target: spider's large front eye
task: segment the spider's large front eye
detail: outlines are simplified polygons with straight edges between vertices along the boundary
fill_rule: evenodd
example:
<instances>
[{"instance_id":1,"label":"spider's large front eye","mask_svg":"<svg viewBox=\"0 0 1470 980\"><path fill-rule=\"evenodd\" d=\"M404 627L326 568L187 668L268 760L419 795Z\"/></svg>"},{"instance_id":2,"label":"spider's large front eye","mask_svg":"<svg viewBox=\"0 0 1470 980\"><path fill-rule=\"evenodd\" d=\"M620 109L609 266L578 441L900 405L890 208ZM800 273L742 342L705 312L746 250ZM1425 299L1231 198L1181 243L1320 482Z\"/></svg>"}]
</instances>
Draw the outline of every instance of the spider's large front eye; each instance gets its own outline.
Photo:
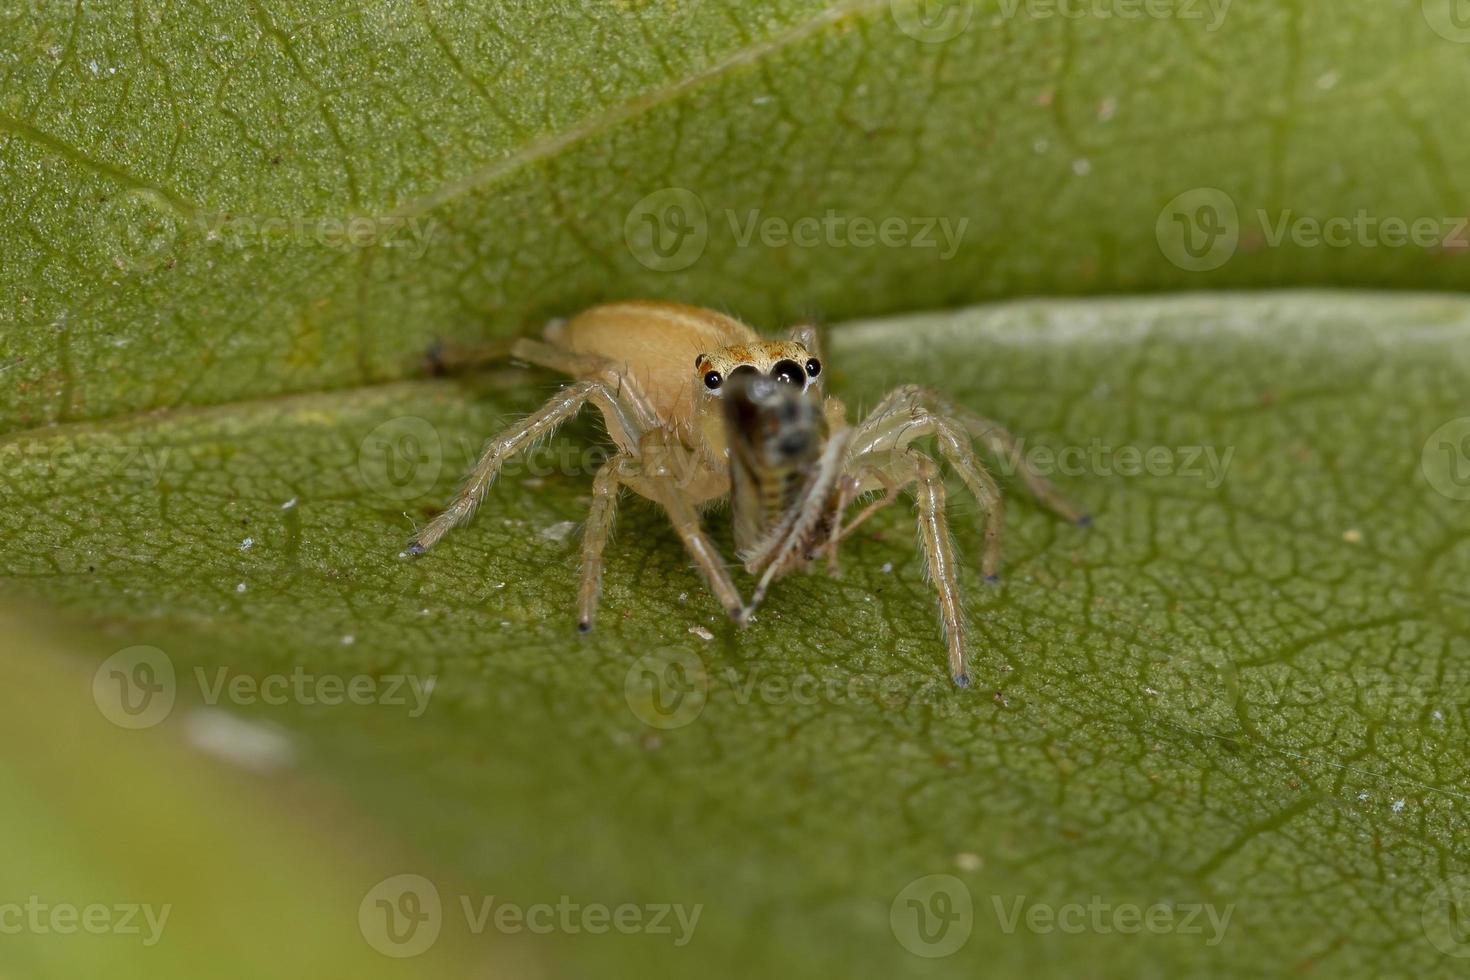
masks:
<instances>
[{"instance_id":1,"label":"spider's large front eye","mask_svg":"<svg viewBox=\"0 0 1470 980\"><path fill-rule=\"evenodd\" d=\"M717 371L710 371L704 375L704 382L707 388L712 391L718 390L721 386L723 382L723 376Z\"/></svg>"},{"instance_id":2,"label":"spider's large front eye","mask_svg":"<svg viewBox=\"0 0 1470 980\"><path fill-rule=\"evenodd\" d=\"M806 376L801 366L793 360L784 359L777 362L771 370L771 376L779 381L800 386L805 384Z\"/></svg>"}]
</instances>

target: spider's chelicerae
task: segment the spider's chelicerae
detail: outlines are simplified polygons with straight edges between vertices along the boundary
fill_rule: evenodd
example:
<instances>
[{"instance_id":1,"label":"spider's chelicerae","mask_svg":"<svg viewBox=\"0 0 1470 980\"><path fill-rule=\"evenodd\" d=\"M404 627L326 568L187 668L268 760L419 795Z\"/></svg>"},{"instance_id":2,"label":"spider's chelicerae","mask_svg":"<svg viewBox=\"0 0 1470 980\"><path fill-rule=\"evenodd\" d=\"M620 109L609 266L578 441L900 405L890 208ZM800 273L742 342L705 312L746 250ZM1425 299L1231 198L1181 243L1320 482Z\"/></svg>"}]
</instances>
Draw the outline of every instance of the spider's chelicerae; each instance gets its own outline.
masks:
<instances>
[{"instance_id":1,"label":"spider's chelicerae","mask_svg":"<svg viewBox=\"0 0 1470 980\"><path fill-rule=\"evenodd\" d=\"M745 323L711 310L657 301L603 304L547 328L544 341L520 339L512 347L512 356L575 378L535 413L494 437L445 511L418 531L406 550L419 555L472 516L504 463L592 403L600 410L617 451L596 473L582 542L577 624L584 633L592 628L601 586L603 550L612 530L619 491L626 486L662 507L727 614L743 625L759 605L773 579L825 556L834 572L840 541L905 489L915 498L920 545L938 600L951 677L966 686L966 633L941 467L915 443L928 438L978 502L983 516L982 573L994 581L1000 558L1001 495L995 481L976 457L971 439L1009 460L1032 495L1070 522L1088 522L1029 464L1009 431L920 385L893 389L860 423L848 425L844 403L824 393L825 372L812 326L796 327L788 340L763 340ZM736 548L748 572L760 575L750 602L744 602L719 551L701 526L700 510L728 498L733 510ZM849 520L847 510L864 497L872 499Z\"/></svg>"}]
</instances>

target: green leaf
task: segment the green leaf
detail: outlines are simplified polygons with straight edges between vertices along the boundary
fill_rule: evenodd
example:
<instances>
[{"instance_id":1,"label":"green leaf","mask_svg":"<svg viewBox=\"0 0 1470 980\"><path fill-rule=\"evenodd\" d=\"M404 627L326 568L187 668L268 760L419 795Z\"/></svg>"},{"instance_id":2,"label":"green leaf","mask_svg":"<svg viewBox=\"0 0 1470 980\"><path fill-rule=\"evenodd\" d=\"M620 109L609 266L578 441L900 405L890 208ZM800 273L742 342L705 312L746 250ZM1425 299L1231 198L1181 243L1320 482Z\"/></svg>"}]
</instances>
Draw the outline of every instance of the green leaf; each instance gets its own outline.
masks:
<instances>
[{"instance_id":1,"label":"green leaf","mask_svg":"<svg viewBox=\"0 0 1470 980\"><path fill-rule=\"evenodd\" d=\"M1289 5L1202 0L1101 3L989 0L943 5L921 0L583 0L488 5L436 0L231 0L183 5L29 1L0 10L0 341L0 429L383 382L411 376L434 341L473 345L606 298L646 295L684 299L774 324L817 313L832 320L1017 295L1314 283L1465 287L1465 194L1457 179L1470 165L1459 121L1467 96L1464 32L1449 0L1375 4L1304 0ZM1412 245L1389 233L1385 221L1429 223ZM1351 222L1325 235L1298 222ZM648 250L657 226L669 255Z\"/></svg>"},{"instance_id":2,"label":"green leaf","mask_svg":"<svg viewBox=\"0 0 1470 980\"><path fill-rule=\"evenodd\" d=\"M971 690L953 688L905 507L890 508L845 554L845 576L783 579L756 623L742 632L726 622L653 508L628 499L610 552L600 628L585 639L574 632L576 523L582 518L599 427L580 421L495 487L476 521L417 561L398 555L413 523L434 512L486 435L546 397L556 380L516 369L38 429L0 441L4 595L76 626L64 642L94 665L136 644L157 648L175 671L173 711L153 729L111 736L201 744L194 718L237 718L249 726L204 746L260 768L283 797L313 789L299 819L320 826L337 807L397 844L392 855L367 848L336 905L302 894L301 920L350 924L372 881L410 872L428 878L442 901L442 949L525 950L552 975L865 976L1108 975L1453 975L1467 949L1452 900L1465 897L1467 620L1470 308L1460 299L1299 293L1019 304L842 326L829 337L834 389L858 407L900 382L928 382L1012 426L1097 520L1090 531L1061 524L1007 484L1005 582L988 588L977 575L978 511L954 484L950 501L975 645ZM465 918L487 896L522 907L700 906L688 943L680 931L592 934L576 910L546 937ZM961 912L968 894L972 919L921 933L915 910ZM253 683L304 677L278 705L252 697ZM285 733L288 758L259 751L258 726ZM372 703L330 703L330 683L364 690ZM92 711L92 692L77 683L67 710ZM160 827L202 818L197 796ZM61 771L95 780L95 767L59 756ZM29 749L7 739L6 767ZM649 675L683 685L653 692Z\"/></svg>"}]
</instances>

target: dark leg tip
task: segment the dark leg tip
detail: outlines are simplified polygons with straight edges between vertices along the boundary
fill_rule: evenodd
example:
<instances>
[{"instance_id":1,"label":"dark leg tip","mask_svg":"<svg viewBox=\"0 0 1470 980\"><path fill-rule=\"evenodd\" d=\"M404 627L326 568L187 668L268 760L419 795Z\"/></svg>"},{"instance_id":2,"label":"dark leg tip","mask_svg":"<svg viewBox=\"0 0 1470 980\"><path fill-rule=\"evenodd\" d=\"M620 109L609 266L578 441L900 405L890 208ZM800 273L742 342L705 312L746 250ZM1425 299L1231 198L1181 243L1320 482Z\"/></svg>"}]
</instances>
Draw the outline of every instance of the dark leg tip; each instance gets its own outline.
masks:
<instances>
[{"instance_id":1,"label":"dark leg tip","mask_svg":"<svg viewBox=\"0 0 1470 980\"><path fill-rule=\"evenodd\" d=\"M963 673L955 675L953 679L956 686L963 689L969 687L970 683L970 679L967 674Z\"/></svg>"},{"instance_id":2,"label":"dark leg tip","mask_svg":"<svg viewBox=\"0 0 1470 980\"><path fill-rule=\"evenodd\" d=\"M445 362L445 346L443 341L439 339L434 339L424 353L423 358L424 369L429 376L438 377L448 374Z\"/></svg>"},{"instance_id":3,"label":"dark leg tip","mask_svg":"<svg viewBox=\"0 0 1470 980\"><path fill-rule=\"evenodd\" d=\"M415 556L424 554L427 548L417 541L413 541L408 544L405 550L408 555Z\"/></svg>"},{"instance_id":4,"label":"dark leg tip","mask_svg":"<svg viewBox=\"0 0 1470 980\"><path fill-rule=\"evenodd\" d=\"M1076 522L1076 526L1084 528L1088 528L1093 526L1093 517L1089 514L1085 514L1077 518Z\"/></svg>"},{"instance_id":5,"label":"dark leg tip","mask_svg":"<svg viewBox=\"0 0 1470 980\"><path fill-rule=\"evenodd\" d=\"M984 576L984 580L987 584L996 585L1001 582L1001 576L997 574L992 574Z\"/></svg>"},{"instance_id":6,"label":"dark leg tip","mask_svg":"<svg viewBox=\"0 0 1470 980\"><path fill-rule=\"evenodd\" d=\"M583 619L579 621L577 626L578 632L585 635L592 631L592 624L590 620Z\"/></svg>"}]
</instances>

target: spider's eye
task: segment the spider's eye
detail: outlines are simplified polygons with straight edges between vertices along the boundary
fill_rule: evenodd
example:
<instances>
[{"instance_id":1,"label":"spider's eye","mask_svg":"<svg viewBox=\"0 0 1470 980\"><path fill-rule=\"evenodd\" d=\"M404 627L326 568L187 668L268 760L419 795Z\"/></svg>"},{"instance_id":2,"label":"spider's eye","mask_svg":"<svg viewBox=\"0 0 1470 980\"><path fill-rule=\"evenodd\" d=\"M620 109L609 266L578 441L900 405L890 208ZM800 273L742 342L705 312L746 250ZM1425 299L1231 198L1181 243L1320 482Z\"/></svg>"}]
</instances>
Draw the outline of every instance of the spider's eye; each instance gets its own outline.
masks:
<instances>
[{"instance_id":1,"label":"spider's eye","mask_svg":"<svg viewBox=\"0 0 1470 980\"><path fill-rule=\"evenodd\" d=\"M704 375L704 382L706 387L711 391L718 390L721 386L723 382L723 376L717 371L710 371Z\"/></svg>"},{"instance_id":2,"label":"spider's eye","mask_svg":"<svg viewBox=\"0 0 1470 980\"><path fill-rule=\"evenodd\" d=\"M777 362L771 370L771 376L779 381L797 385L804 385L806 378L801 366L791 359L784 359Z\"/></svg>"},{"instance_id":3,"label":"spider's eye","mask_svg":"<svg viewBox=\"0 0 1470 980\"><path fill-rule=\"evenodd\" d=\"M808 375L814 378L820 374L822 369L822 364L817 358L811 358L806 363L805 368Z\"/></svg>"}]
</instances>

